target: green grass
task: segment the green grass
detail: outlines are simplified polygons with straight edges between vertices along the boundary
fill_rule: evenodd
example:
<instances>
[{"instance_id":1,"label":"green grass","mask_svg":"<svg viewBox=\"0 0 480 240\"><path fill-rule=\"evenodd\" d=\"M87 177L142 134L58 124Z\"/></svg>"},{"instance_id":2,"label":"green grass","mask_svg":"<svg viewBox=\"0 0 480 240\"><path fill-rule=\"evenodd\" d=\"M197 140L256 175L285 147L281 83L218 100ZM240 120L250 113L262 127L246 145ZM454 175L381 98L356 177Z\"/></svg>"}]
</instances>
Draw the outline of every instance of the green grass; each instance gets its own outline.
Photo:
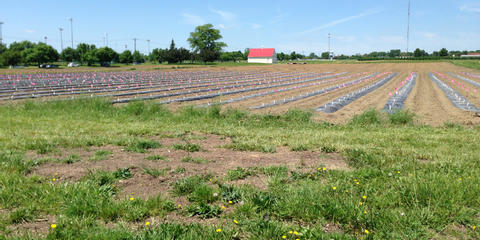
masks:
<instances>
[{"instance_id":1,"label":"green grass","mask_svg":"<svg viewBox=\"0 0 480 240\"><path fill-rule=\"evenodd\" d=\"M142 167L142 169L144 173L152 176L153 177L164 176L168 174L166 173L172 169L169 168L159 169L155 168L147 167Z\"/></svg>"},{"instance_id":2,"label":"green grass","mask_svg":"<svg viewBox=\"0 0 480 240\"><path fill-rule=\"evenodd\" d=\"M451 63L455 65L472 69L479 70L480 70L480 59L475 59L477 60L466 60L454 61L450 61Z\"/></svg>"},{"instance_id":3,"label":"green grass","mask_svg":"<svg viewBox=\"0 0 480 240\"><path fill-rule=\"evenodd\" d=\"M188 143L182 143L180 144L175 144L173 145L173 149L178 150L183 150L189 152L197 152L201 150L202 149L200 145L196 144Z\"/></svg>"},{"instance_id":4,"label":"green grass","mask_svg":"<svg viewBox=\"0 0 480 240\"><path fill-rule=\"evenodd\" d=\"M307 113L293 111L284 115L254 115L236 110L220 112L210 109L186 108L173 114L150 102L133 106L111 106L106 100L90 99L72 101L30 102L0 106L0 239L44 239L37 233L22 235L15 224L29 222L55 215L55 222L44 222L45 226L55 223L58 228L48 230L46 239L280 239L290 231L297 231L301 239L434 239L455 236L466 239L479 239L480 233L472 228L480 225L480 157L480 127L448 123L440 127L418 125L405 112L393 120L386 114L372 110L356 117L344 126L311 121ZM232 150L270 152L277 147L286 146L308 151L336 152L344 157L350 170L319 170L315 167L300 169L282 166L231 169L217 176L207 174L190 176L183 166L173 170L172 192L146 198L134 196L134 200L119 194L122 190L119 183L133 174L127 165L116 171L96 171L76 181L52 182L50 178L32 174L32 169L50 160L31 160L26 157L27 151L35 151L41 154L67 149L112 145L145 147L138 140L167 133L188 133L193 132L221 135L233 139ZM250 172L261 175L267 183L263 189L249 185L235 186L225 185L226 175L239 180ZM154 223L149 227L144 226L147 219L162 219L173 212L195 222L197 218L216 218L214 223L188 224L182 222ZM323 232L325 224L336 224L339 232ZM62 165L79 160L76 156L68 156ZM177 207L180 198L188 200L186 206ZM157 174L153 168L147 171Z\"/></svg>"},{"instance_id":5,"label":"green grass","mask_svg":"<svg viewBox=\"0 0 480 240\"><path fill-rule=\"evenodd\" d=\"M107 159L112 153L112 151L108 150L99 150L95 152L93 156L88 159L91 161L101 161Z\"/></svg>"},{"instance_id":6,"label":"green grass","mask_svg":"<svg viewBox=\"0 0 480 240\"><path fill-rule=\"evenodd\" d=\"M194 158L190 156L187 156L183 158L182 157L181 162L184 162L200 164L206 163L210 162L206 159L202 158Z\"/></svg>"},{"instance_id":7,"label":"green grass","mask_svg":"<svg viewBox=\"0 0 480 240\"><path fill-rule=\"evenodd\" d=\"M168 161L168 158L166 156L156 155L152 155L147 157L144 159L151 161L160 161L158 160L164 161Z\"/></svg>"}]
</instances>

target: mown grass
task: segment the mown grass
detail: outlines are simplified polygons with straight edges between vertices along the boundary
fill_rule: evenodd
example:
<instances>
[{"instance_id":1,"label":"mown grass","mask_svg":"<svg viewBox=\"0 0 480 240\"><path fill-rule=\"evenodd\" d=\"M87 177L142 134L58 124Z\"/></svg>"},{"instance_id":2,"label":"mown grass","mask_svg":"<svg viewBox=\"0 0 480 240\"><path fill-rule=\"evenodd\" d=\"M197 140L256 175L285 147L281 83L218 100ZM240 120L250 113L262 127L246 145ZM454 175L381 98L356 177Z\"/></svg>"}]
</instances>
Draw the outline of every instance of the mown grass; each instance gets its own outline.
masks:
<instances>
[{"instance_id":1,"label":"mown grass","mask_svg":"<svg viewBox=\"0 0 480 240\"><path fill-rule=\"evenodd\" d=\"M479 70L480 70L480 59L475 59L477 60L468 60L454 61L450 61L451 63L455 65L472 69Z\"/></svg>"},{"instance_id":2,"label":"mown grass","mask_svg":"<svg viewBox=\"0 0 480 240\"><path fill-rule=\"evenodd\" d=\"M364 238L387 239L425 239L449 237L445 229L457 229L462 238L475 239L480 237L478 230L473 229L480 224L480 147L480 128L463 126L453 123L438 128L415 124L413 116L404 112L394 117L371 110L355 118L346 125L335 125L310 121L309 113L296 110L284 115L253 115L235 110L220 112L214 109L187 108L174 114L154 103L132 104L116 108L103 100L93 99L76 101L30 102L0 107L0 226L1 239L37 239L42 237L35 233L24 235L16 230L16 224L34 221L47 215L55 216L55 222L45 222L45 226L56 223L56 228L48 230L46 239L281 239L283 234L289 239L347 239ZM230 137L235 150L269 152L278 146L289 146L294 149L341 153L351 168L347 171L317 168L304 172L282 166L244 169L231 169L224 174L234 179L242 179L250 171L267 176L267 185L264 190L249 186L226 186L221 177L207 174L179 178L172 186L173 192L147 198L133 196L119 197L118 181L131 177L130 168L122 168L113 172L97 171L75 182L53 182L51 178L31 174L34 167L55 159L29 159L24 155L28 151L35 151L41 154L68 148L113 145L146 147L150 144L133 145L141 139L173 132L202 132ZM163 216L172 212L187 217L220 218L217 224L154 223L146 227L145 221L152 217ZM178 207L177 196L185 196L188 201L187 206ZM338 225L338 231L324 232L326 224ZM186 169L180 166L170 174L184 174ZM156 175L155 169L148 169L144 173ZM76 156L64 163L79 160Z\"/></svg>"}]
</instances>

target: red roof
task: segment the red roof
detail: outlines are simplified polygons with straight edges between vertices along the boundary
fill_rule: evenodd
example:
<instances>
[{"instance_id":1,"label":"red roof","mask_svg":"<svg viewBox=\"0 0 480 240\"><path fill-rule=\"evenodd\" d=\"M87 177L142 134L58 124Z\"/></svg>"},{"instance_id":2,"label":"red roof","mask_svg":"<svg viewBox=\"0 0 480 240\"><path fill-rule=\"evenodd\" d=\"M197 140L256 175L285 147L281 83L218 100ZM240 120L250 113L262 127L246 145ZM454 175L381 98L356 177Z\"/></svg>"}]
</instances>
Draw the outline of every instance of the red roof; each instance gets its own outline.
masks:
<instances>
[{"instance_id":1,"label":"red roof","mask_svg":"<svg viewBox=\"0 0 480 240\"><path fill-rule=\"evenodd\" d=\"M249 58L254 57L273 57L275 50L274 48L251 48L248 56Z\"/></svg>"},{"instance_id":2,"label":"red roof","mask_svg":"<svg viewBox=\"0 0 480 240\"><path fill-rule=\"evenodd\" d=\"M480 53L468 53L468 55L480 56Z\"/></svg>"}]
</instances>

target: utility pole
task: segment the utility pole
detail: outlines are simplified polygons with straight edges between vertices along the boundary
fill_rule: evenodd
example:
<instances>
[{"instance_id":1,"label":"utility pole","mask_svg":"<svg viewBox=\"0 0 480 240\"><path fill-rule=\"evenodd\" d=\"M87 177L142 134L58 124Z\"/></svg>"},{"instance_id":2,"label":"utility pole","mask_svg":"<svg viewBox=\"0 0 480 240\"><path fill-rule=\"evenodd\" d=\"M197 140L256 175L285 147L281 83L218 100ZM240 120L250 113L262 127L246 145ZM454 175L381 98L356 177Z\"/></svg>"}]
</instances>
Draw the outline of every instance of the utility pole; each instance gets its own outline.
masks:
<instances>
[{"instance_id":1,"label":"utility pole","mask_svg":"<svg viewBox=\"0 0 480 240\"><path fill-rule=\"evenodd\" d=\"M70 23L71 27L71 44L72 50L74 48L73 39L73 18L69 18L69 20L71 24Z\"/></svg>"},{"instance_id":2,"label":"utility pole","mask_svg":"<svg viewBox=\"0 0 480 240\"><path fill-rule=\"evenodd\" d=\"M4 43L3 42L2 33L2 25L5 23L0 21L0 44Z\"/></svg>"},{"instance_id":3,"label":"utility pole","mask_svg":"<svg viewBox=\"0 0 480 240\"><path fill-rule=\"evenodd\" d=\"M409 39L410 23L410 0L409 0L408 5L408 16L407 31L407 48L406 53L407 51L407 58L409 54Z\"/></svg>"},{"instance_id":4,"label":"utility pole","mask_svg":"<svg viewBox=\"0 0 480 240\"><path fill-rule=\"evenodd\" d=\"M135 64L136 61L135 55L136 49L136 42L137 38L132 39L134 40L134 45L133 60Z\"/></svg>"},{"instance_id":5,"label":"utility pole","mask_svg":"<svg viewBox=\"0 0 480 240\"><path fill-rule=\"evenodd\" d=\"M126 43L125 45L125 50L129 49L128 48L128 45Z\"/></svg>"},{"instance_id":6,"label":"utility pole","mask_svg":"<svg viewBox=\"0 0 480 240\"><path fill-rule=\"evenodd\" d=\"M329 59L332 60L331 45L331 35L329 32L328 37L328 49Z\"/></svg>"},{"instance_id":7,"label":"utility pole","mask_svg":"<svg viewBox=\"0 0 480 240\"><path fill-rule=\"evenodd\" d=\"M106 46L107 48L109 44L108 41L108 33L105 33L106 42Z\"/></svg>"},{"instance_id":8,"label":"utility pole","mask_svg":"<svg viewBox=\"0 0 480 240\"><path fill-rule=\"evenodd\" d=\"M63 51L63 33L62 35L63 28L59 27L60 34L61 46L61 51Z\"/></svg>"},{"instance_id":9,"label":"utility pole","mask_svg":"<svg viewBox=\"0 0 480 240\"><path fill-rule=\"evenodd\" d=\"M148 46L148 54L150 54L150 41L148 38L147 42Z\"/></svg>"},{"instance_id":10,"label":"utility pole","mask_svg":"<svg viewBox=\"0 0 480 240\"><path fill-rule=\"evenodd\" d=\"M47 43L47 36L44 37L45 43L46 45Z\"/></svg>"}]
</instances>

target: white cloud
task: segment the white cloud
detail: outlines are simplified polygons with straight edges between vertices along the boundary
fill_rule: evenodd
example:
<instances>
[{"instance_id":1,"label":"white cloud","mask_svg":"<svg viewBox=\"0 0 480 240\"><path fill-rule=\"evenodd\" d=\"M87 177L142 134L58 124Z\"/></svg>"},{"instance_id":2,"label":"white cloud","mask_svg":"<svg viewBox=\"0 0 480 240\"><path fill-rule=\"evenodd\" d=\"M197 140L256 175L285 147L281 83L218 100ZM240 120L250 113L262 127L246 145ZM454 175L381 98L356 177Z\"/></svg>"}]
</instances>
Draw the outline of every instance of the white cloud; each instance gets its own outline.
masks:
<instances>
[{"instance_id":1,"label":"white cloud","mask_svg":"<svg viewBox=\"0 0 480 240\"><path fill-rule=\"evenodd\" d=\"M382 12L384 10L378 9L372 9L367 11L366 11L359 14L347 17L340 19L327 23L315 28L309 29L305 31L301 32L301 34L316 32L317 31L332 27L342 23L348 22L356 19L375 14Z\"/></svg>"},{"instance_id":2,"label":"white cloud","mask_svg":"<svg viewBox=\"0 0 480 240\"><path fill-rule=\"evenodd\" d=\"M480 5L469 5L465 4L461 6L460 5L460 10L464 12L480 13Z\"/></svg>"},{"instance_id":3,"label":"white cloud","mask_svg":"<svg viewBox=\"0 0 480 240\"><path fill-rule=\"evenodd\" d=\"M218 24L217 27L221 29L227 29L227 27L223 24Z\"/></svg>"},{"instance_id":4,"label":"white cloud","mask_svg":"<svg viewBox=\"0 0 480 240\"><path fill-rule=\"evenodd\" d=\"M259 29L263 27L261 24L260 24L255 23L251 24L252 29Z\"/></svg>"},{"instance_id":5,"label":"white cloud","mask_svg":"<svg viewBox=\"0 0 480 240\"><path fill-rule=\"evenodd\" d=\"M36 31L32 29L26 29L25 32L28 33L35 33Z\"/></svg>"},{"instance_id":6,"label":"white cloud","mask_svg":"<svg viewBox=\"0 0 480 240\"><path fill-rule=\"evenodd\" d=\"M183 13L182 15L184 22L186 22L187 24L196 25L194 26L206 24L208 22L205 19L200 16L187 13Z\"/></svg>"},{"instance_id":7,"label":"white cloud","mask_svg":"<svg viewBox=\"0 0 480 240\"><path fill-rule=\"evenodd\" d=\"M210 11L219 15L223 20L227 21L231 21L235 19L236 17L237 16L233 13L227 11L212 9L214 8L210 8Z\"/></svg>"}]
</instances>

